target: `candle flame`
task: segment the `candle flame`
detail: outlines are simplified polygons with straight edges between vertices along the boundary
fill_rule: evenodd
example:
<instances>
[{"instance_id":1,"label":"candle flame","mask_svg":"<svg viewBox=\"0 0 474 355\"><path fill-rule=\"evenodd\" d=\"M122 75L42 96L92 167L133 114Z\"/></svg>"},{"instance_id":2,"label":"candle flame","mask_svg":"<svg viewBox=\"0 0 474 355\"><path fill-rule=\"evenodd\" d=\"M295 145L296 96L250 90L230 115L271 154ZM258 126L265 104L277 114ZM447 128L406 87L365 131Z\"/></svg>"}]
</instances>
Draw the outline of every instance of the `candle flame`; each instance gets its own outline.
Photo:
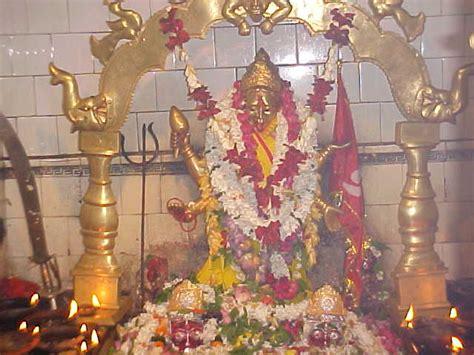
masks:
<instances>
[{"instance_id":1,"label":"candle flame","mask_svg":"<svg viewBox=\"0 0 474 355\"><path fill-rule=\"evenodd\" d=\"M87 325L84 323L83 323L80 328L80 333L82 334L87 332Z\"/></svg>"},{"instance_id":2,"label":"candle flame","mask_svg":"<svg viewBox=\"0 0 474 355\"><path fill-rule=\"evenodd\" d=\"M94 329L91 334L91 343L94 347L95 346L99 345L99 338L96 330Z\"/></svg>"},{"instance_id":3,"label":"candle flame","mask_svg":"<svg viewBox=\"0 0 474 355\"><path fill-rule=\"evenodd\" d=\"M39 302L40 297L38 293L36 293L32 295L30 299L30 306L36 306Z\"/></svg>"},{"instance_id":4,"label":"candle flame","mask_svg":"<svg viewBox=\"0 0 474 355\"><path fill-rule=\"evenodd\" d=\"M18 330L20 331L24 331L27 330L27 323L26 321L22 321L20 325L19 326Z\"/></svg>"},{"instance_id":5,"label":"candle flame","mask_svg":"<svg viewBox=\"0 0 474 355\"><path fill-rule=\"evenodd\" d=\"M413 329L414 327L414 326L412 321L408 321L406 325L407 328L409 329Z\"/></svg>"},{"instance_id":6,"label":"candle flame","mask_svg":"<svg viewBox=\"0 0 474 355\"><path fill-rule=\"evenodd\" d=\"M78 305L76 301L74 300L72 300L70 304L68 319L73 319L71 318L75 317L78 312Z\"/></svg>"},{"instance_id":7,"label":"candle flame","mask_svg":"<svg viewBox=\"0 0 474 355\"><path fill-rule=\"evenodd\" d=\"M87 346L87 342L85 340L81 342L80 348L81 352L87 352L88 348Z\"/></svg>"},{"instance_id":8,"label":"candle flame","mask_svg":"<svg viewBox=\"0 0 474 355\"><path fill-rule=\"evenodd\" d=\"M101 306L101 304L96 294L93 294L92 297L92 304L94 307L95 308L100 308Z\"/></svg>"},{"instance_id":9,"label":"candle flame","mask_svg":"<svg viewBox=\"0 0 474 355\"><path fill-rule=\"evenodd\" d=\"M456 308L454 307L452 307L450 311L449 318L453 320L455 320L458 316L458 312Z\"/></svg>"},{"instance_id":10,"label":"candle flame","mask_svg":"<svg viewBox=\"0 0 474 355\"><path fill-rule=\"evenodd\" d=\"M462 341L458 337L452 336L451 339L451 345L453 350L458 352L464 348Z\"/></svg>"},{"instance_id":11,"label":"candle flame","mask_svg":"<svg viewBox=\"0 0 474 355\"><path fill-rule=\"evenodd\" d=\"M40 332L40 326L35 326L32 332L32 335L38 335Z\"/></svg>"},{"instance_id":12,"label":"candle flame","mask_svg":"<svg viewBox=\"0 0 474 355\"><path fill-rule=\"evenodd\" d=\"M410 306L407 312L405 317L405 321L409 322L413 321L414 317L414 310L413 305L410 305Z\"/></svg>"}]
</instances>

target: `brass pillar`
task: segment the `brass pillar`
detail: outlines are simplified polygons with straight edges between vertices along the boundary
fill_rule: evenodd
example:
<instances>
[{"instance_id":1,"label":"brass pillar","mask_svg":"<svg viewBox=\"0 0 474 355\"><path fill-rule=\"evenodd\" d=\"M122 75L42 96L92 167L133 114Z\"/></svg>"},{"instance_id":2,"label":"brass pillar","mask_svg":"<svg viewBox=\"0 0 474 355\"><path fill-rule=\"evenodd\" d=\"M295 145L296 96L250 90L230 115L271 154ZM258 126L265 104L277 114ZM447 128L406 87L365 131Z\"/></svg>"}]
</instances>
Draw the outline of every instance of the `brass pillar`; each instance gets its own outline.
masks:
<instances>
[{"instance_id":1,"label":"brass pillar","mask_svg":"<svg viewBox=\"0 0 474 355\"><path fill-rule=\"evenodd\" d=\"M430 174L428 170L428 160L430 151L439 143L439 123L407 122L398 122L396 128L396 142L404 150L407 160L407 179L401 195L402 199L398 210L399 229L404 247L400 261L396 267L394 273L397 296L397 311L403 317L410 305L414 306L417 315L447 316L449 308L447 300L445 275L447 270L434 249L435 235L437 230L438 214L437 206L434 200L435 194L430 181Z\"/></svg>"},{"instance_id":2,"label":"brass pillar","mask_svg":"<svg viewBox=\"0 0 474 355\"><path fill-rule=\"evenodd\" d=\"M81 231L85 252L82 256L72 272L74 283L74 297L79 304L90 304L93 293L97 295L101 303L101 309L95 317L86 320L105 325L113 325L120 319L128 308L120 298L119 281L121 274L120 267L113 253L118 226L118 215L116 207L116 200L112 189L109 173L112 158L119 152L119 132L102 132L80 131L79 136L79 148L87 157L90 169L89 186L83 198L80 214Z\"/></svg>"}]
</instances>

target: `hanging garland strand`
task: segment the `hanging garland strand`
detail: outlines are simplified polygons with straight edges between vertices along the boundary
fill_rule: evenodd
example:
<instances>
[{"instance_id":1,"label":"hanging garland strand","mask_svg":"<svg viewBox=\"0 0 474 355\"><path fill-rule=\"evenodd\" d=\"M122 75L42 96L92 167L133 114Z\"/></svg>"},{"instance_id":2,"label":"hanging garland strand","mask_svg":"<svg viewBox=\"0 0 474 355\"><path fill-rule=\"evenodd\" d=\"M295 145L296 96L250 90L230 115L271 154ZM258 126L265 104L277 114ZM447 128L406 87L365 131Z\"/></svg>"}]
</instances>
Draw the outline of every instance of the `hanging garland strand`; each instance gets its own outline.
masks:
<instances>
[{"instance_id":1,"label":"hanging garland strand","mask_svg":"<svg viewBox=\"0 0 474 355\"><path fill-rule=\"evenodd\" d=\"M348 46L349 42L349 30L354 27L353 22L355 13L341 13L338 8L334 8L330 13L332 16L332 21L329 29L324 34L324 38L332 41L332 46L329 52L328 58L325 67L325 71L323 77L314 76L313 91L309 96L307 103L309 106L312 113L317 113L322 115L326 112L327 98L332 91L334 82L336 81L329 79L334 77L335 66L334 63L337 60L336 55L336 48L340 49L341 47Z\"/></svg>"}]
</instances>

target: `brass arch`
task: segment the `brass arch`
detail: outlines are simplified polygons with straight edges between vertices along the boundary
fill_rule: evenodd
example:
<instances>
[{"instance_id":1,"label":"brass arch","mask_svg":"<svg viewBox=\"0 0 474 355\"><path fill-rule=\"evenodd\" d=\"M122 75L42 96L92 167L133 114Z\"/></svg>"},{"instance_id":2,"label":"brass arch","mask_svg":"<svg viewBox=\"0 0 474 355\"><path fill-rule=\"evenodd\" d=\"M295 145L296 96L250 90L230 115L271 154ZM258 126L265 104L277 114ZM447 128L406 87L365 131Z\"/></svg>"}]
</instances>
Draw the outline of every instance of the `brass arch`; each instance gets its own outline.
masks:
<instances>
[{"instance_id":1,"label":"brass arch","mask_svg":"<svg viewBox=\"0 0 474 355\"><path fill-rule=\"evenodd\" d=\"M80 130L79 141L80 148L88 158L91 169L90 185L83 200L80 218L86 252L73 270L75 297L81 303L89 303L92 292L103 296L104 309L124 310L119 295L118 280L120 276L120 269L113 253L118 224L118 217L108 171L112 157L118 153L118 133L126 120L136 86L142 75L151 70L163 70L170 51L165 46L168 36L161 33L159 20L166 15L168 9L162 9L153 15L140 29L136 27L141 23L136 16L133 30L127 33L134 38L116 49L107 48L108 54L100 59L106 64L100 77L99 92L95 97L80 99L77 83L73 75L51 65L52 83L64 85L63 106L66 115L73 123L73 128ZM374 63L386 74L395 101L404 117L410 121L425 121L438 122L450 120L465 107L467 99L467 77L474 73L474 63L459 69L453 80L453 87L451 91L433 88L424 60L418 51L409 45L405 38L391 32L384 32L380 27L376 18L358 6L335 0L292 0L293 9L288 19L305 25L312 35L327 31L331 22L330 11L335 8L355 14L354 25L349 37L352 50L356 61ZM183 20L185 28L192 38L204 38L211 25L224 20L222 13L225 0L189 0L183 5L176 5L178 18ZM112 315L108 322L113 322L117 315Z\"/></svg>"},{"instance_id":2,"label":"brass arch","mask_svg":"<svg viewBox=\"0 0 474 355\"><path fill-rule=\"evenodd\" d=\"M430 113L423 112L423 101L420 97L420 93L430 88L441 93L445 91L432 88L429 74L424 60L419 52L415 49L401 36L392 32L384 32L367 12L356 5L334 2L326 3L322 0L316 1L298 1L293 7L288 19L304 24L313 36L326 31L330 23L330 11L334 8L341 8L342 11L355 13L354 26L350 33L350 46L357 62L370 62L378 66L386 75L395 101L404 117L409 120L418 120L431 119L438 121L451 119L457 112L452 112L451 117L430 117ZM118 130L126 118L136 84L143 73L153 69L163 69L169 52L165 45L168 36L160 32L159 19L167 14L165 9L154 14L145 24L137 39L117 49L103 71L100 83L99 91L112 100L109 114L110 122L105 129L112 131ZM205 38L211 25L224 20L221 10L225 0L195 0L184 6L179 6L177 16L183 19L186 29L193 38ZM468 75L474 70L470 68Z\"/></svg>"}]
</instances>

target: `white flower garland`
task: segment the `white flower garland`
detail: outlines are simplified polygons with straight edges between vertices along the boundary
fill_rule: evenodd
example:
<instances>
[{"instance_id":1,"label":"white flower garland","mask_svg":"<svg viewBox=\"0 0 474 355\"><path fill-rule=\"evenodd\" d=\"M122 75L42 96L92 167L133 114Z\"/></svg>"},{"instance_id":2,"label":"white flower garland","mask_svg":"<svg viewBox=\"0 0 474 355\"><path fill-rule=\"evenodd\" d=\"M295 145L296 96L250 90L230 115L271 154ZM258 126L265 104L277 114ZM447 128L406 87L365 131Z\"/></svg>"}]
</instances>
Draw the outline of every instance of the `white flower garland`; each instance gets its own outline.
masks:
<instances>
[{"instance_id":1,"label":"white flower garland","mask_svg":"<svg viewBox=\"0 0 474 355\"><path fill-rule=\"evenodd\" d=\"M159 325L159 318L166 316L166 303L157 306L149 304L145 307L145 312L126 323L124 327L119 327L119 334L121 341L120 347L113 353L120 354L162 354L162 348L156 348L150 340L154 335L156 329ZM348 312L345 319L343 330L343 344L335 345L319 350L327 354L359 354L361 349L365 353L387 355L387 351L384 347L380 338L376 333L369 329L355 313ZM308 346L307 334L312 328L306 313L309 301L305 300L299 303L275 306L251 302L242 306L239 310L241 314L246 313L248 318L255 320L266 326L271 326L275 319L279 322L286 321L301 320L305 323L303 332L306 337L294 346ZM219 348L210 347L211 342L219 332L220 326L215 318L204 321L202 335L203 345L195 349L188 349L186 353L195 354L228 354L232 349L232 345L226 344ZM269 349L284 353L286 347L275 349L268 344Z\"/></svg>"},{"instance_id":2,"label":"white flower garland","mask_svg":"<svg viewBox=\"0 0 474 355\"><path fill-rule=\"evenodd\" d=\"M288 125L286 119L280 112L277 116L276 145L271 172L273 174L276 170L291 146L307 154L307 159L298 165L299 171L294 180L292 190L287 190L282 185L274 187L275 193L281 200L281 208L269 210L269 219L259 216L258 207L253 184L248 177L238 178L239 165L224 160L228 150L233 149L236 143L239 153L245 149L239 122L236 117L242 111L232 108L232 98L235 88L216 106L222 111L210 119L206 133L206 148L205 153L213 187L223 208L245 234L256 240L255 231L256 227L267 227L271 222L280 221L280 237L283 241L299 228L309 212L318 184L316 177L317 171L316 159L317 155L316 118L298 107L299 118L303 117L300 134L297 140L289 144L287 140Z\"/></svg>"}]
</instances>

